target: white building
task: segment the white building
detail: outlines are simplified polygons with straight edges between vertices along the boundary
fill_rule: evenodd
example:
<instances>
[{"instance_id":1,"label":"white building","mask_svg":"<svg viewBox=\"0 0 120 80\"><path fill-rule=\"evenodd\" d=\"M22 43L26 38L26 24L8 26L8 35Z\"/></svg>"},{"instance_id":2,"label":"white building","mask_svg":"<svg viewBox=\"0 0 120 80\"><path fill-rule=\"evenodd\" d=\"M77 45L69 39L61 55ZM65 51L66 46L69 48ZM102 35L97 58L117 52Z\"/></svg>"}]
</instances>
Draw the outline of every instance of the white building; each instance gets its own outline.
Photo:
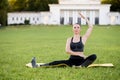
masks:
<instances>
[{"instance_id":1,"label":"white building","mask_svg":"<svg viewBox=\"0 0 120 80\"><path fill-rule=\"evenodd\" d=\"M8 25L11 24L24 24L25 19L26 20L29 20L30 24L35 24L33 25L42 24L50 24L50 20L49 22L50 18L50 15L51 17L50 12L11 12L13 13L8 13Z\"/></svg>"},{"instance_id":2,"label":"white building","mask_svg":"<svg viewBox=\"0 0 120 80\"><path fill-rule=\"evenodd\" d=\"M79 14L78 13L80 12L89 19L92 24L106 25L110 24L114 25L115 24L120 24L120 13L111 13L110 10L110 4L101 4L100 0L59 0L59 4L49 4L50 10L50 12L21 12L17 13L19 12L8 13L8 24L17 24L24 23L25 20L29 20L30 22L30 24L53 24L57 25L64 24L64 25L71 24L80 23L78 24L86 25L86 22L80 18Z\"/></svg>"},{"instance_id":3,"label":"white building","mask_svg":"<svg viewBox=\"0 0 120 80\"><path fill-rule=\"evenodd\" d=\"M108 13L109 20L109 24L114 25L120 25L120 13L118 12L112 12Z\"/></svg>"}]
</instances>

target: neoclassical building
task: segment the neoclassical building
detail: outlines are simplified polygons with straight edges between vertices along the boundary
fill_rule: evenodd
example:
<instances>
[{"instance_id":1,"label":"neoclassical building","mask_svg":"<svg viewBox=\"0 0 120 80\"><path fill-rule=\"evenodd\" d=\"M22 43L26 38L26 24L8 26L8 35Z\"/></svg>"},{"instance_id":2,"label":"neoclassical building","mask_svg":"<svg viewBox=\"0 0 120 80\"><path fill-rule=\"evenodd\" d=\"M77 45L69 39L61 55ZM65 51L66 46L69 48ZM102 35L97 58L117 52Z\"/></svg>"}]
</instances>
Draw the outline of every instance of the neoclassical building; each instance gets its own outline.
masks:
<instances>
[{"instance_id":1,"label":"neoclassical building","mask_svg":"<svg viewBox=\"0 0 120 80\"><path fill-rule=\"evenodd\" d=\"M30 22L30 24L48 24L52 25L50 24L58 25L62 24L65 25L78 23L84 25L86 25L86 22L80 18L79 14L78 13L80 12L89 19L92 24L97 25L107 25L112 24L112 25L116 24L120 24L120 13L114 12L116 13L110 12L110 6L112 5L108 4L101 4L100 0L59 0L59 4L49 4L50 10L49 12L18 12L8 13L8 24L17 24L24 23L25 20L29 20Z\"/></svg>"}]
</instances>

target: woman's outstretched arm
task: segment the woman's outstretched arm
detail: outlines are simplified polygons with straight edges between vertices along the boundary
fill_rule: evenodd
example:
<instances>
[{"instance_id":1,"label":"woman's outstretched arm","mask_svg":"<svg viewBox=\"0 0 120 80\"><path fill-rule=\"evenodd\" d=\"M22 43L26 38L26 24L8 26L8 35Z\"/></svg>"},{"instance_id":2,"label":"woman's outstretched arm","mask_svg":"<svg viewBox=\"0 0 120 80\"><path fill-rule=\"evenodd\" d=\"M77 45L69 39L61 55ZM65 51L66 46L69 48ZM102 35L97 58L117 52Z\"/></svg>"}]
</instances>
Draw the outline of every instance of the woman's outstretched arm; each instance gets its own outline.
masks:
<instances>
[{"instance_id":1,"label":"woman's outstretched arm","mask_svg":"<svg viewBox=\"0 0 120 80\"><path fill-rule=\"evenodd\" d=\"M85 19L88 25L88 28L85 34L83 35L82 40L85 45L86 41L90 35L93 29L93 25L91 24L89 20L80 13L79 14L81 17L82 19L83 17L84 21Z\"/></svg>"}]
</instances>

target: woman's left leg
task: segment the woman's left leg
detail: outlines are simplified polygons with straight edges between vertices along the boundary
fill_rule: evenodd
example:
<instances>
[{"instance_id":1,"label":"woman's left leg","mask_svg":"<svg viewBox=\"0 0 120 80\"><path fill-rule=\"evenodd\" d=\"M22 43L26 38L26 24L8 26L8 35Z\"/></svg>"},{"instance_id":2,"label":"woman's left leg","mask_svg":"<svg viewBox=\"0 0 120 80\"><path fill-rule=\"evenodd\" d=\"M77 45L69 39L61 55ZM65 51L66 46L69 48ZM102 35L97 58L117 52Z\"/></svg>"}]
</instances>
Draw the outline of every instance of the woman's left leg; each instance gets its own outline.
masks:
<instances>
[{"instance_id":1,"label":"woman's left leg","mask_svg":"<svg viewBox=\"0 0 120 80\"><path fill-rule=\"evenodd\" d=\"M86 67L93 63L96 59L98 57L94 54L93 54L89 56L88 56L81 65L82 67Z\"/></svg>"}]
</instances>

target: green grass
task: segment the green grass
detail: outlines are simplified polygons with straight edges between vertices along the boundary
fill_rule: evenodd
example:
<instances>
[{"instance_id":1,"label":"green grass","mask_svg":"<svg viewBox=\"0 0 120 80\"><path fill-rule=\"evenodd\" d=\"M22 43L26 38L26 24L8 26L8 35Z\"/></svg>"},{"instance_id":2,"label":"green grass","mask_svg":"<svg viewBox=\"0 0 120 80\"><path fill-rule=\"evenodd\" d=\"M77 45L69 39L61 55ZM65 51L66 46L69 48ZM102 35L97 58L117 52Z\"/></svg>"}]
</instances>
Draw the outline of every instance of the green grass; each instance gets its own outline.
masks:
<instances>
[{"instance_id":1,"label":"green grass","mask_svg":"<svg viewBox=\"0 0 120 80\"><path fill-rule=\"evenodd\" d=\"M112 63L116 66L113 68L105 68L101 67L95 68L83 68L79 69L66 67L67 68L35 68L37 69L26 68L25 65L26 63L30 62L32 57L34 56L37 58L37 62L50 62L55 60L68 59L69 55L65 53L65 49L66 39L69 37L73 36L72 29L72 27L68 26L45 26L41 25L39 26L19 26L13 27L15 26L11 26L4 28L0 28L0 80L50 80L119 80L120 71L120 36L119 38L120 32L120 26L95 26L92 34L85 46L85 55L89 55L93 53L97 54L97 59L94 63ZM87 28L85 25L83 28L82 26L82 34L84 34Z\"/></svg>"}]
</instances>

